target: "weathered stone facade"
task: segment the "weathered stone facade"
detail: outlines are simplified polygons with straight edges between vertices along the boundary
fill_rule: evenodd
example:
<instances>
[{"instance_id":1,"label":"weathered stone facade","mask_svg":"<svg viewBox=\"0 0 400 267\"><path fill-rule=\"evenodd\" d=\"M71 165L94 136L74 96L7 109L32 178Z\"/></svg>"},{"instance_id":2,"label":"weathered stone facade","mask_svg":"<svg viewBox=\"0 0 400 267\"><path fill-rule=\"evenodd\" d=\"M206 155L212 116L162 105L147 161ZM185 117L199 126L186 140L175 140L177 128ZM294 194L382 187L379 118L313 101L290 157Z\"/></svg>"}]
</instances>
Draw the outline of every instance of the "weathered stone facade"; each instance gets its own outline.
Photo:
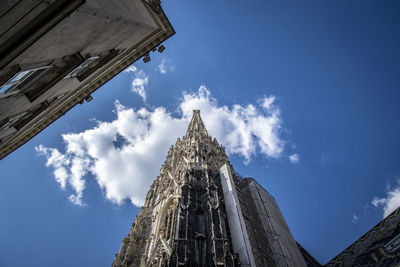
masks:
<instances>
[{"instance_id":1,"label":"weathered stone facade","mask_svg":"<svg viewBox=\"0 0 400 267\"><path fill-rule=\"evenodd\" d=\"M159 175L150 188L145 201L130 230L113 262L112 267L129 266L305 266L304 261L276 204L271 196L270 208L261 203L266 199L256 190L261 190L269 196L253 179L243 179L235 173L226 156L225 149L209 136L201 119L199 111L195 111L186 134L171 147ZM264 213L273 213L274 218ZM254 195L254 189L259 196Z\"/></svg>"},{"instance_id":2,"label":"weathered stone facade","mask_svg":"<svg viewBox=\"0 0 400 267\"><path fill-rule=\"evenodd\" d=\"M76 105L93 100L91 94L116 75L133 63L144 56L144 62L150 60L149 54L157 51L161 52L166 48L160 44L175 33L158 0L1 0L0 5L0 160L33 137Z\"/></svg>"}]
</instances>

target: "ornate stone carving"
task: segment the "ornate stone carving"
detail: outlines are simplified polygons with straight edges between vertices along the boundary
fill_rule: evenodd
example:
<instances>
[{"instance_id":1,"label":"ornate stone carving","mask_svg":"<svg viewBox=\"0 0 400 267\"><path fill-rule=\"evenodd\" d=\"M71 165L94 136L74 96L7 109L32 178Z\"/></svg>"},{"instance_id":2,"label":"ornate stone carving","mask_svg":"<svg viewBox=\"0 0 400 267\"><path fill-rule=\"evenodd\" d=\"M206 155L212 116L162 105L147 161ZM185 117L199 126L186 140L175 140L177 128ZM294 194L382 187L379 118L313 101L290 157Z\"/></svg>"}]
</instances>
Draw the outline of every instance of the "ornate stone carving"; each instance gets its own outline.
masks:
<instances>
[{"instance_id":1,"label":"ornate stone carving","mask_svg":"<svg viewBox=\"0 0 400 267\"><path fill-rule=\"evenodd\" d=\"M240 266L239 258L245 266L306 266L306 265L273 197L252 178L243 178L235 172L225 153L225 148L209 136L200 117L200 112L195 110L187 131L182 139L178 138L175 145L170 147L165 161L161 167L160 174L152 184L147 194L145 203L136 218L127 236L123 241L119 252L114 259L112 267L187 266L199 267L212 266Z\"/></svg>"},{"instance_id":2,"label":"ornate stone carving","mask_svg":"<svg viewBox=\"0 0 400 267\"><path fill-rule=\"evenodd\" d=\"M223 201L218 168L228 161L224 148L214 139L209 136L201 119L199 111L195 110L186 134L182 139L178 138L175 145L170 148L165 161L160 170L160 174L151 186L147 194L145 203L135 220L130 230L113 262L113 267L122 266L212 266L239 266L237 258L233 253L226 213Z\"/></svg>"}]
</instances>

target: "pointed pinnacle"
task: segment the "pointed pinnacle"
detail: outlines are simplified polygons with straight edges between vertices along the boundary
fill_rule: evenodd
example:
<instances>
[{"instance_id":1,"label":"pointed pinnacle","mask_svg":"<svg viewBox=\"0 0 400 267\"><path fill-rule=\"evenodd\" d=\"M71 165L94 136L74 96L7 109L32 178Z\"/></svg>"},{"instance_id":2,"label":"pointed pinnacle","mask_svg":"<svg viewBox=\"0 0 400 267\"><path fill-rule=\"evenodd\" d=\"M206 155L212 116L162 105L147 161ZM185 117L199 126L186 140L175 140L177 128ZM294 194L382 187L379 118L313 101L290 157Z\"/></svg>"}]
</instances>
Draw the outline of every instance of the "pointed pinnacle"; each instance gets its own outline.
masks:
<instances>
[{"instance_id":1,"label":"pointed pinnacle","mask_svg":"<svg viewBox=\"0 0 400 267\"><path fill-rule=\"evenodd\" d=\"M196 137L196 133L203 134L201 135L208 136L208 134L204 124L201 118L200 114L200 110L193 110L193 115L191 121L187 130L186 135L188 137L192 135L195 135Z\"/></svg>"}]
</instances>

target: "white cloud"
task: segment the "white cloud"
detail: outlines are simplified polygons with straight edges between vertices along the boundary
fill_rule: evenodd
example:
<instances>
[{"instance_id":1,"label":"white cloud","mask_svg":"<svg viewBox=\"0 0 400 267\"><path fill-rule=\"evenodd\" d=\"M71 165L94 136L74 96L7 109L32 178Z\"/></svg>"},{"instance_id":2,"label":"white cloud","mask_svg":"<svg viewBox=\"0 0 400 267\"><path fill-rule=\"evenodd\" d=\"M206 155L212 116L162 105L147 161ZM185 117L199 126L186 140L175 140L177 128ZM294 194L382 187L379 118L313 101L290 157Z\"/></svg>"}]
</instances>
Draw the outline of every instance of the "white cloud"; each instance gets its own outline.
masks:
<instances>
[{"instance_id":1,"label":"white cloud","mask_svg":"<svg viewBox=\"0 0 400 267\"><path fill-rule=\"evenodd\" d=\"M124 73L135 72L137 71L137 67L136 67L133 65L132 65L128 67L124 70Z\"/></svg>"},{"instance_id":2,"label":"white cloud","mask_svg":"<svg viewBox=\"0 0 400 267\"><path fill-rule=\"evenodd\" d=\"M215 98L213 98L207 88L203 84L196 93L184 95L180 108L185 117L191 117L192 109L200 109L202 117L210 135L217 138L226 148L228 153L241 155L249 160L251 155L256 152L256 148L260 149L261 153L274 158L279 157L283 149L284 142L279 138L279 133L281 126L280 110L275 107L263 110L251 104L245 106L239 105L235 105L230 108L226 106L219 106Z\"/></svg>"},{"instance_id":3,"label":"white cloud","mask_svg":"<svg viewBox=\"0 0 400 267\"><path fill-rule=\"evenodd\" d=\"M157 176L162 163L170 146L175 143L176 139L183 136L191 118L193 109L201 109L201 115L209 133L225 146L228 154L236 154L242 156L248 162L254 154L259 153L271 158L278 158L282 153L284 144L279 135L281 124L280 111L271 101L267 109L262 105L235 105L231 107L219 105L205 86L201 86L197 92L190 94L184 94L179 105L181 114L178 118L174 117L161 106L150 111L144 108L137 110L123 106L117 101L115 105L116 119L110 122L99 122L95 127L79 133L72 133L64 134L63 138L66 145L65 153L61 153L56 149L39 146L35 149L48 159L46 165L54 168L54 174L55 178L62 188L69 186L76 192L68 198L73 204L83 205L82 197L86 179L92 175L104 192L106 198L115 204L121 204L125 199L129 199L134 205L139 206L143 204L149 186ZM258 103L265 103L265 99L259 99Z\"/></svg>"},{"instance_id":4,"label":"white cloud","mask_svg":"<svg viewBox=\"0 0 400 267\"><path fill-rule=\"evenodd\" d=\"M133 65L131 65L124 70L124 73L130 73L130 72L134 73L134 78L131 83L131 87L133 92L138 94L142 99L145 103L146 99L146 94L145 87L148 83L148 75L146 75L142 70L138 70L136 69L138 68Z\"/></svg>"},{"instance_id":5,"label":"white cloud","mask_svg":"<svg viewBox=\"0 0 400 267\"><path fill-rule=\"evenodd\" d=\"M55 178L55 180L59 183L61 188L65 190L67 183L74 189L75 193L69 196L70 201L74 204L79 205L84 205L82 201L82 194L85 187L85 181L82 177L87 173L86 169L89 164L89 159L80 157L79 156L71 157L67 154L61 154L57 149L44 147L40 145L35 148L38 153L47 157L46 166L54 168L53 174Z\"/></svg>"},{"instance_id":6,"label":"white cloud","mask_svg":"<svg viewBox=\"0 0 400 267\"><path fill-rule=\"evenodd\" d=\"M273 107L273 103L274 103L276 99L275 96L269 96L271 97L266 97L263 99L263 103L262 106L267 109L269 109Z\"/></svg>"},{"instance_id":7,"label":"white cloud","mask_svg":"<svg viewBox=\"0 0 400 267\"><path fill-rule=\"evenodd\" d=\"M385 204L386 200L385 198L381 198L381 199L376 197L375 196L371 202L373 206L377 207Z\"/></svg>"},{"instance_id":8,"label":"white cloud","mask_svg":"<svg viewBox=\"0 0 400 267\"><path fill-rule=\"evenodd\" d=\"M398 180L398 186L394 188L389 190L386 194L387 196L383 198L374 197L372 201L371 202L373 206L378 207L383 207L383 217L387 216L396 209L400 206L400 184Z\"/></svg>"},{"instance_id":9,"label":"white cloud","mask_svg":"<svg viewBox=\"0 0 400 267\"><path fill-rule=\"evenodd\" d=\"M292 154L294 155L290 155L289 158L289 159L291 163L295 163L299 162L299 155L297 154Z\"/></svg>"},{"instance_id":10,"label":"white cloud","mask_svg":"<svg viewBox=\"0 0 400 267\"><path fill-rule=\"evenodd\" d=\"M158 65L160 73L162 74L166 74L167 73L166 60L164 59L162 59L161 63Z\"/></svg>"},{"instance_id":11,"label":"white cloud","mask_svg":"<svg viewBox=\"0 0 400 267\"><path fill-rule=\"evenodd\" d=\"M135 72L135 77L131 84L132 88L132 91L136 93L141 97L144 102L146 101L146 96L145 85L149 84L148 83L148 75L146 75L142 70L138 70L140 71Z\"/></svg>"},{"instance_id":12,"label":"white cloud","mask_svg":"<svg viewBox=\"0 0 400 267\"><path fill-rule=\"evenodd\" d=\"M175 66L171 65L171 61L164 58L163 58L158 66L159 70L161 74L166 74L167 72L174 71L174 67Z\"/></svg>"}]
</instances>

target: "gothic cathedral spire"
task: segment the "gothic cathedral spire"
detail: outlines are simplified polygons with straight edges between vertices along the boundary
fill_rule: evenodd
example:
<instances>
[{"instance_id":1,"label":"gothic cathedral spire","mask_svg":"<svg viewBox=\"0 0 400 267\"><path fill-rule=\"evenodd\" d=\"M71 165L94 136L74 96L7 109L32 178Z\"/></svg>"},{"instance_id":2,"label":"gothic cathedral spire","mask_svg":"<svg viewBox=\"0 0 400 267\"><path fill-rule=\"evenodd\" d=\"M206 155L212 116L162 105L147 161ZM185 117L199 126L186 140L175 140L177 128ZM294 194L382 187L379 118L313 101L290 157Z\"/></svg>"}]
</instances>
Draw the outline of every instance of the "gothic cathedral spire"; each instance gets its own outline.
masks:
<instances>
[{"instance_id":1,"label":"gothic cathedral spire","mask_svg":"<svg viewBox=\"0 0 400 267\"><path fill-rule=\"evenodd\" d=\"M199 136L208 137L208 134L204 124L201 118L200 114L200 110L193 110L193 115L186 134L187 137L195 137L196 135Z\"/></svg>"},{"instance_id":2,"label":"gothic cathedral spire","mask_svg":"<svg viewBox=\"0 0 400 267\"><path fill-rule=\"evenodd\" d=\"M200 115L200 110L195 110L186 134L171 147L159 175L149 189L144 205L135 219L130 230L114 260L112 267L149 266L193 266L199 267L222 266L305 266L304 261L290 232L273 198L254 180L250 178L243 179L236 174L228 160L225 149L209 136Z\"/></svg>"}]
</instances>

